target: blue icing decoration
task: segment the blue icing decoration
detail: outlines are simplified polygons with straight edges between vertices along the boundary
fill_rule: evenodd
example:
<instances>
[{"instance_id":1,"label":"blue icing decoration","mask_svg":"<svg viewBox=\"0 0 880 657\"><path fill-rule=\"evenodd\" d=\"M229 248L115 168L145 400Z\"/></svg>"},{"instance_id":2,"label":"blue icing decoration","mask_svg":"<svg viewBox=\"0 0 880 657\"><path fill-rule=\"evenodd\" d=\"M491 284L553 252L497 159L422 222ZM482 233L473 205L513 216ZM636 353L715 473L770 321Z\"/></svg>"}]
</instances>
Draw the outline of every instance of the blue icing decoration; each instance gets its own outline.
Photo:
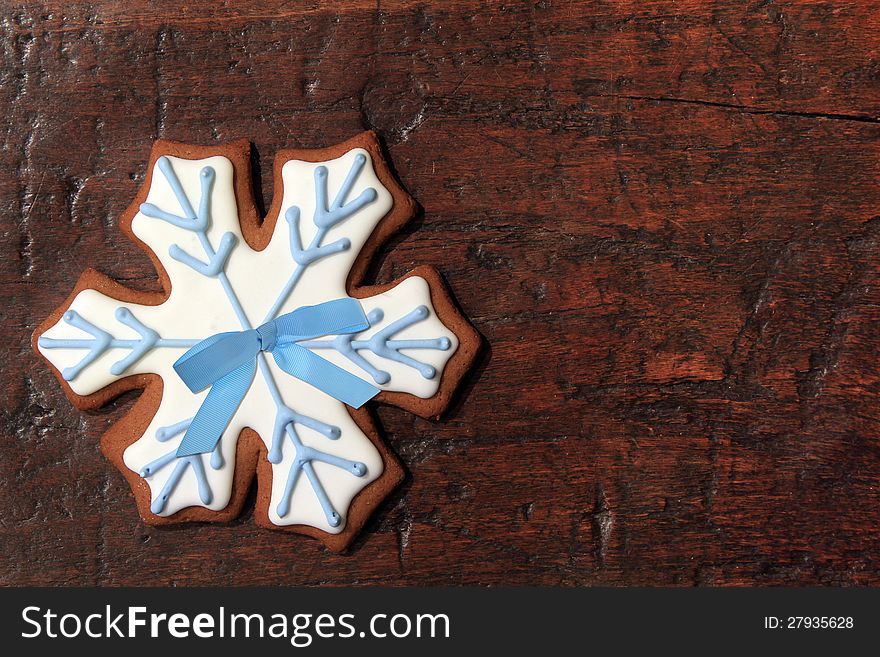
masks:
<instances>
[{"instance_id":1,"label":"blue icing decoration","mask_svg":"<svg viewBox=\"0 0 880 657\"><path fill-rule=\"evenodd\" d=\"M317 166L314 172L316 207L312 221L318 229L309 246L303 249L299 232L300 209L293 205L284 213L290 227L290 246L292 256L297 266L264 319L264 323L275 317L295 287L307 266L319 259L350 249L350 240L344 238L323 247L323 241L330 229L352 216L379 197L374 188L365 189L357 198L346 204L345 202L366 162L366 157L362 154L357 154L344 182L334 200L332 206L328 205L327 178L327 167Z\"/></svg>"},{"instance_id":2,"label":"blue icing decoration","mask_svg":"<svg viewBox=\"0 0 880 657\"><path fill-rule=\"evenodd\" d=\"M451 341L447 338L404 340L391 340L393 336L412 325L429 317L429 309L425 306L419 306L412 311L375 333L371 338L364 340L355 339L356 336L342 334L330 339L302 341L298 344L311 349L334 349L370 375L377 384L382 385L390 382L390 375L386 371L377 369L357 352L365 349L380 357L400 363L417 370L426 380L436 377L436 369L432 366L418 361L400 352L405 349L427 349L445 351L451 347ZM371 310L367 317L371 327L382 321L385 313L379 308Z\"/></svg>"},{"instance_id":3,"label":"blue icing decoration","mask_svg":"<svg viewBox=\"0 0 880 657\"><path fill-rule=\"evenodd\" d=\"M140 334L141 339L137 345L132 348L130 354L111 366L110 370L113 375L121 375L126 369L139 360L149 351L153 348L160 338L159 334L142 323L125 307L119 307L115 312L115 318L123 324L132 328Z\"/></svg>"},{"instance_id":4,"label":"blue icing decoration","mask_svg":"<svg viewBox=\"0 0 880 657\"><path fill-rule=\"evenodd\" d=\"M185 431L191 423L193 418L189 418L169 426L159 428L156 432L156 439L160 442L165 442Z\"/></svg>"},{"instance_id":5,"label":"blue icing decoration","mask_svg":"<svg viewBox=\"0 0 880 657\"><path fill-rule=\"evenodd\" d=\"M303 251L300 235L299 223L300 211L298 207L293 206L284 214L290 228L290 246L293 259L299 265L306 266L326 256L341 252L349 249L351 245L350 239L342 238L332 243L319 247L313 246Z\"/></svg>"},{"instance_id":6,"label":"blue icing decoration","mask_svg":"<svg viewBox=\"0 0 880 657\"><path fill-rule=\"evenodd\" d=\"M188 467L191 467L196 477L200 499L204 505L211 504L212 494L206 476L201 454L178 458L174 469L159 494L153 501L150 508L153 513L158 514L163 511L171 494L172 494ZM172 458L161 465L167 464Z\"/></svg>"},{"instance_id":7,"label":"blue icing decoration","mask_svg":"<svg viewBox=\"0 0 880 657\"><path fill-rule=\"evenodd\" d=\"M216 253L210 257L209 262L204 263L189 254L176 245L172 245L169 249L169 255L176 260L190 267L206 277L217 277L225 267L229 256L232 250L237 243L237 238L234 234L227 232L222 236L220 244Z\"/></svg>"},{"instance_id":8,"label":"blue icing decoration","mask_svg":"<svg viewBox=\"0 0 880 657\"><path fill-rule=\"evenodd\" d=\"M289 472L284 492L276 510L279 516L283 517L289 512L292 495L301 472L305 472L324 511L329 525L333 527L339 526L341 519L340 515L334 510L331 503L312 466L313 461L324 462L349 471L356 476L361 477L365 475L367 471L366 466L362 463L348 460L316 450L301 443L295 431L289 431L290 438L295 447L297 455Z\"/></svg>"},{"instance_id":9,"label":"blue icing decoration","mask_svg":"<svg viewBox=\"0 0 880 657\"><path fill-rule=\"evenodd\" d=\"M172 438L184 432L192 422L193 418L189 418L175 424L157 429L155 436L158 442L166 442ZM177 450L171 450L143 467L139 472L141 476L146 478L154 474L163 467L177 458ZM220 442L218 442L211 453L211 458L210 462L213 469L218 470L224 465Z\"/></svg>"},{"instance_id":10,"label":"blue icing decoration","mask_svg":"<svg viewBox=\"0 0 880 657\"><path fill-rule=\"evenodd\" d=\"M328 206L327 187L327 179L328 171L325 166L317 166L314 172L316 203L316 208L313 219L316 226L320 229L328 229L343 221L377 199L378 195L375 189L369 188L363 191L357 198L345 205L345 200L349 194L366 162L366 157L362 154L357 154L344 182L334 200L332 206Z\"/></svg>"},{"instance_id":11,"label":"blue icing decoration","mask_svg":"<svg viewBox=\"0 0 880 657\"><path fill-rule=\"evenodd\" d=\"M171 348L189 348L196 344L199 340L161 338L158 333L142 323L127 308L121 307L116 310L115 317L121 323L134 329L140 334L140 339L118 339L86 320L75 311L69 310L63 314L63 320L68 324L90 334L92 338L59 339L40 336L37 343L40 347L48 349L61 349L88 350L87 354L75 365L62 370L62 377L67 381L73 380L87 367L109 349L120 348L131 350L130 354L112 365L110 370L113 375L120 375L146 355L151 350L158 347Z\"/></svg>"}]
</instances>

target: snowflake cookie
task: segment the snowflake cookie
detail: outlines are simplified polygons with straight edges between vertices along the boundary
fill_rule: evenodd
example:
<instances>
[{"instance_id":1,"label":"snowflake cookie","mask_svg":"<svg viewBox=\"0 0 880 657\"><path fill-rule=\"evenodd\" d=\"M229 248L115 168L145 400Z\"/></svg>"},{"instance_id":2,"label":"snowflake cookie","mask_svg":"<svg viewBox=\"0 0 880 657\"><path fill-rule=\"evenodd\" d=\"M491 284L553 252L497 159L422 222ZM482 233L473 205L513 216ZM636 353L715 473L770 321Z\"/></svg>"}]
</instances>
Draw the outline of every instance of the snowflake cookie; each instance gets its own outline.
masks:
<instances>
[{"instance_id":1,"label":"snowflake cookie","mask_svg":"<svg viewBox=\"0 0 880 657\"><path fill-rule=\"evenodd\" d=\"M255 473L257 478L256 521L263 526L316 536L333 550L344 550L373 510L403 478L401 465L381 441L364 403L369 399L386 402L425 417L438 415L475 357L479 336L459 313L436 271L423 266L389 285L359 286L378 247L414 215L415 204L389 172L374 134L367 132L333 148L281 151L275 161L275 200L262 222L251 193L250 146L245 140L221 147L199 147L161 141L154 145L145 183L121 219L122 230L148 253L158 271L163 293L134 292L91 269L84 273L67 301L34 332L34 349L48 361L71 401L81 410L99 407L128 389L144 389L133 409L102 438L102 451L128 479L144 521L157 525L190 521L230 521L240 513Z\"/></svg>"}]
</instances>

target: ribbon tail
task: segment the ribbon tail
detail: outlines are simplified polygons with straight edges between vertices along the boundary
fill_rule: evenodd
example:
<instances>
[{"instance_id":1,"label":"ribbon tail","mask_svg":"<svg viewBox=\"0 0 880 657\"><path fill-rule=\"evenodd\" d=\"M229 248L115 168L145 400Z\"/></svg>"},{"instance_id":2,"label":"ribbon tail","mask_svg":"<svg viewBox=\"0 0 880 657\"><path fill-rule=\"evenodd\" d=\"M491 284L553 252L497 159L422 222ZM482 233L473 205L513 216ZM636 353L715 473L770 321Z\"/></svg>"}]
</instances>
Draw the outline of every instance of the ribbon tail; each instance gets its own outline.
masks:
<instances>
[{"instance_id":1,"label":"ribbon tail","mask_svg":"<svg viewBox=\"0 0 880 657\"><path fill-rule=\"evenodd\" d=\"M215 381L185 434L175 454L180 457L210 452L214 449L244 398L253 380L256 370L256 359L252 359Z\"/></svg>"},{"instance_id":2,"label":"ribbon tail","mask_svg":"<svg viewBox=\"0 0 880 657\"><path fill-rule=\"evenodd\" d=\"M289 343L277 347L272 353L276 363L281 369L295 377L315 387L338 400L354 408L359 408L379 393L380 389L313 353L300 345Z\"/></svg>"}]
</instances>

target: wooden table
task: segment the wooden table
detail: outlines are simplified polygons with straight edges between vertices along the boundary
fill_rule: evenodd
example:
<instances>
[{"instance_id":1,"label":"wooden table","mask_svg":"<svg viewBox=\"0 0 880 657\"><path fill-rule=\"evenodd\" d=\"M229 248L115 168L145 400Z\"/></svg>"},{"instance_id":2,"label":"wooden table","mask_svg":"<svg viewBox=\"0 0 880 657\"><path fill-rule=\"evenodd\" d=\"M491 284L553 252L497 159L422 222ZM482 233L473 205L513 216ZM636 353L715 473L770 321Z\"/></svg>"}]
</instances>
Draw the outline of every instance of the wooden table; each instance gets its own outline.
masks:
<instances>
[{"instance_id":1,"label":"wooden table","mask_svg":"<svg viewBox=\"0 0 880 657\"><path fill-rule=\"evenodd\" d=\"M264 584L827 585L880 584L880 119L880 11L860 2L512 2L489 9L483 2L359 2L335 9L285 2L219 3L192 0L184 10L136 0L128 2L2 3L2 104L6 114L0 162L2 324L0 462L0 582L7 584ZM333 555L311 539L257 529L248 512L234 525L154 529L140 523L126 482L99 453L99 437L134 401L130 394L101 412L86 415L71 407L48 369L29 351L30 332L66 296L81 271L91 265L137 289L158 289L148 259L118 230L117 219L142 182L151 142L157 137L206 144L250 138L264 209L272 198L271 164L276 149L332 145L368 128L377 130L403 184L424 207L421 216L385 249L372 278L383 283L424 262L440 268L488 345L448 415L435 424L390 407L377 410L388 441L408 469L407 482L380 509L347 555Z\"/></svg>"}]
</instances>

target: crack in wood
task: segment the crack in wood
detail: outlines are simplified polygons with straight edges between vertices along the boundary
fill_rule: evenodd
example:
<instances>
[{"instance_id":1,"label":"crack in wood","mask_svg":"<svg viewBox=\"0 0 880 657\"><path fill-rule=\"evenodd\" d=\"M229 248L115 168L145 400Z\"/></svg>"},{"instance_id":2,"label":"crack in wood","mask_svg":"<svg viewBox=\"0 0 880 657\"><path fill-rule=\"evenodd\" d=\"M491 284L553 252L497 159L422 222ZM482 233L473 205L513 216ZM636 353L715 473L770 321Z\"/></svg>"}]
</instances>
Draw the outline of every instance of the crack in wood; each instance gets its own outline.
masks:
<instances>
[{"instance_id":1,"label":"crack in wood","mask_svg":"<svg viewBox=\"0 0 880 657\"><path fill-rule=\"evenodd\" d=\"M812 112L762 108L737 104L716 102L697 99L681 98L666 96L632 95L617 94L607 94L602 97L661 103L674 103L732 110L746 114L809 119L823 119L837 121L844 121L873 124L880 124L880 118L862 114L850 114L826 112Z\"/></svg>"}]
</instances>

